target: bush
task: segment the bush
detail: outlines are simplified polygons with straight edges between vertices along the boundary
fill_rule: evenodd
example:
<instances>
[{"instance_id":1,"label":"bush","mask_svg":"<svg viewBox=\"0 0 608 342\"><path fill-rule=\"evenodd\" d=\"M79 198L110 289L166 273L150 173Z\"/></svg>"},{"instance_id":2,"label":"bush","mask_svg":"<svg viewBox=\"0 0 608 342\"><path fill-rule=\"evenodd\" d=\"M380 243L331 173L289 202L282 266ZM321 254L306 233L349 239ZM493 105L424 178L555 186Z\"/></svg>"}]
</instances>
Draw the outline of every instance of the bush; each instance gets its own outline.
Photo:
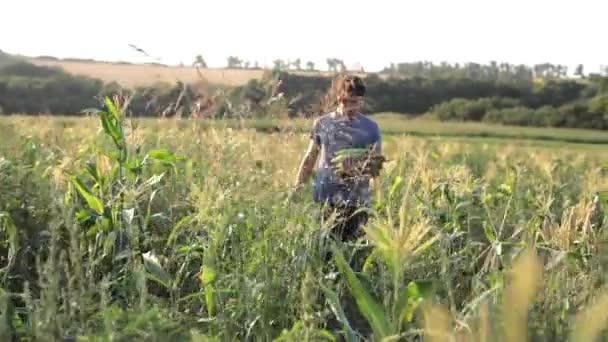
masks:
<instances>
[{"instance_id":1,"label":"bush","mask_svg":"<svg viewBox=\"0 0 608 342\"><path fill-rule=\"evenodd\" d=\"M559 110L560 115L563 119L563 126L566 127L582 128L595 129L604 129L608 128L607 122L604 118L602 113L595 113L590 110L588 105L584 103L574 103L560 107Z\"/></svg>"},{"instance_id":2,"label":"bush","mask_svg":"<svg viewBox=\"0 0 608 342\"><path fill-rule=\"evenodd\" d=\"M536 88L527 96L522 101L526 107L537 108L547 105L557 107L581 98L587 85L577 81L566 81L562 80L558 81L550 80Z\"/></svg>"},{"instance_id":3,"label":"bush","mask_svg":"<svg viewBox=\"0 0 608 342\"><path fill-rule=\"evenodd\" d=\"M498 109L494 109L488 112L483 121L509 125L547 127L563 127L593 129L604 129L608 128L608 122L604 116L604 112L593 112L586 103L582 102L571 103L557 108L549 106L544 106L537 109L533 109L521 106L512 108Z\"/></svg>"},{"instance_id":4,"label":"bush","mask_svg":"<svg viewBox=\"0 0 608 342\"><path fill-rule=\"evenodd\" d=\"M0 69L0 104L7 113L37 114L42 113L65 114L75 114L86 108L96 106L95 96L99 94L103 86L103 82L92 78L70 75L57 68L40 67L29 63L15 63Z\"/></svg>"},{"instance_id":5,"label":"bush","mask_svg":"<svg viewBox=\"0 0 608 342\"><path fill-rule=\"evenodd\" d=\"M529 108L518 106L518 107L499 109L492 109L485 115L484 120L485 121L493 123L498 123L510 125L526 126L530 126L534 124L535 111Z\"/></svg>"},{"instance_id":6,"label":"bush","mask_svg":"<svg viewBox=\"0 0 608 342\"><path fill-rule=\"evenodd\" d=\"M515 107L519 105L519 103L516 99L508 98L495 98L485 98L477 100L468 100L463 98L459 98L448 101L434 107L431 115L443 121L455 120L456 121L481 121L486 115L490 111L494 109L499 109Z\"/></svg>"}]
</instances>

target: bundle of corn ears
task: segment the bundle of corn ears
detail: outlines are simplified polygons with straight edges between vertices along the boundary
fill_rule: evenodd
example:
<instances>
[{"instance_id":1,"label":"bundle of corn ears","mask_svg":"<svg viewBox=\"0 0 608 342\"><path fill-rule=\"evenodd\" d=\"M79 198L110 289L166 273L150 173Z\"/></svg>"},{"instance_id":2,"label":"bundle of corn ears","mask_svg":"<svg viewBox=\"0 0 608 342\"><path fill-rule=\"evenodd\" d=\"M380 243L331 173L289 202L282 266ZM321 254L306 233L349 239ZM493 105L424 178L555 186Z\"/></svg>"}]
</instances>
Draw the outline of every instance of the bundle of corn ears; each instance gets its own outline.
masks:
<instances>
[{"instance_id":1,"label":"bundle of corn ears","mask_svg":"<svg viewBox=\"0 0 608 342\"><path fill-rule=\"evenodd\" d=\"M373 153L371 148L350 148L339 150L331 161L334 170L338 176L345 180L351 180L360 177L378 176L384 164L387 160L384 156Z\"/></svg>"}]
</instances>

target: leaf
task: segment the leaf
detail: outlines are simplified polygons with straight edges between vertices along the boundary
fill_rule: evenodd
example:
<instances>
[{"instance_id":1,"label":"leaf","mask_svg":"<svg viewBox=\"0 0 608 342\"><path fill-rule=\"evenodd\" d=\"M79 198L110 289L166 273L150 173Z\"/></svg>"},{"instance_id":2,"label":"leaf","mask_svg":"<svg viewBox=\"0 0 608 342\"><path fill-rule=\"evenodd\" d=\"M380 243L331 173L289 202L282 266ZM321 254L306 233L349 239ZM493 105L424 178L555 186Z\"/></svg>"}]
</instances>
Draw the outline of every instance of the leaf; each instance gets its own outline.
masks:
<instances>
[{"instance_id":1,"label":"leaf","mask_svg":"<svg viewBox=\"0 0 608 342\"><path fill-rule=\"evenodd\" d=\"M115 245L117 236L116 231L113 231L109 233L104 242L103 253L104 257L110 254L113 250Z\"/></svg>"},{"instance_id":2,"label":"leaf","mask_svg":"<svg viewBox=\"0 0 608 342\"><path fill-rule=\"evenodd\" d=\"M408 292L410 288L410 286L415 286L419 294L422 298L423 299L430 299L433 295L435 291L435 285L433 281L429 280L419 280L415 282L410 282L410 284L408 284Z\"/></svg>"},{"instance_id":3,"label":"leaf","mask_svg":"<svg viewBox=\"0 0 608 342\"><path fill-rule=\"evenodd\" d=\"M402 323L411 321L411 316L413 316L410 312L414 310L408 310L411 306L410 302L411 302L409 294L409 287L408 291L404 291L399 294L395 307L395 314L397 318L394 323L396 325L395 328L399 329Z\"/></svg>"},{"instance_id":4,"label":"leaf","mask_svg":"<svg viewBox=\"0 0 608 342\"><path fill-rule=\"evenodd\" d=\"M366 259L364 263L362 268L362 272L368 274L371 272L371 267L373 267L373 265L374 261L378 258L377 254L379 253L379 249L373 249L369 256Z\"/></svg>"},{"instance_id":5,"label":"leaf","mask_svg":"<svg viewBox=\"0 0 608 342\"><path fill-rule=\"evenodd\" d=\"M472 201L462 201L457 204L454 210L456 211L463 210L463 209L466 210L466 207L470 206L472 203Z\"/></svg>"},{"instance_id":6,"label":"leaf","mask_svg":"<svg viewBox=\"0 0 608 342\"><path fill-rule=\"evenodd\" d=\"M604 203L608 203L608 191L599 191L598 193L598 197L600 201Z\"/></svg>"},{"instance_id":7,"label":"leaf","mask_svg":"<svg viewBox=\"0 0 608 342\"><path fill-rule=\"evenodd\" d=\"M180 254L186 254L190 253L203 254L204 250L204 249L200 244L196 243L193 244L185 246L183 246L177 249L177 253Z\"/></svg>"},{"instance_id":8,"label":"leaf","mask_svg":"<svg viewBox=\"0 0 608 342\"><path fill-rule=\"evenodd\" d=\"M19 247L19 235L16 227L10 215L6 213L0 213L0 222L2 225L0 228L3 228L6 232L8 236L9 248L9 256L12 257L16 255Z\"/></svg>"},{"instance_id":9,"label":"leaf","mask_svg":"<svg viewBox=\"0 0 608 342\"><path fill-rule=\"evenodd\" d=\"M75 216L77 221L80 223L83 223L90 220L92 217L92 216L89 211L82 209L77 212Z\"/></svg>"},{"instance_id":10,"label":"leaf","mask_svg":"<svg viewBox=\"0 0 608 342\"><path fill-rule=\"evenodd\" d=\"M162 285L166 288L170 288L171 281L172 281L171 277L162 267L155 256L151 252L143 253L144 264L145 268L148 273L148 277Z\"/></svg>"},{"instance_id":11,"label":"leaf","mask_svg":"<svg viewBox=\"0 0 608 342\"><path fill-rule=\"evenodd\" d=\"M392 198L398 186L403 182L403 178L401 176L397 176L394 180L390 190L389 193L389 198Z\"/></svg>"},{"instance_id":12,"label":"leaf","mask_svg":"<svg viewBox=\"0 0 608 342\"><path fill-rule=\"evenodd\" d=\"M131 209L124 209L123 212L123 216L126 221L127 225L131 225L132 222L134 217L135 209L133 208L129 208Z\"/></svg>"},{"instance_id":13,"label":"leaf","mask_svg":"<svg viewBox=\"0 0 608 342\"><path fill-rule=\"evenodd\" d=\"M77 177L73 177L72 182L78 191L85 200L90 208L96 212L97 214L102 215L104 211L104 208L101 200L97 197L91 194Z\"/></svg>"},{"instance_id":14,"label":"leaf","mask_svg":"<svg viewBox=\"0 0 608 342\"><path fill-rule=\"evenodd\" d=\"M495 236L493 229L492 231L492 227L490 227L487 221L484 221L482 225L483 227L484 232L489 242L494 243L496 240L496 234Z\"/></svg>"},{"instance_id":15,"label":"leaf","mask_svg":"<svg viewBox=\"0 0 608 342\"><path fill-rule=\"evenodd\" d=\"M158 150L153 150L148 152L148 157L161 161L172 164L176 162L179 159L173 153L165 149L156 149Z\"/></svg>"},{"instance_id":16,"label":"leaf","mask_svg":"<svg viewBox=\"0 0 608 342\"><path fill-rule=\"evenodd\" d=\"M142 158L130 158L132 159L128 159L125 165L128 170L132 173L136 175L137 175L141 174L144 161Z\"/></svg>"},{"instance_id":17,"label":"leaf","mask_svg":"<svg viewBox=\"0 0 608 342\"><path fill-rule=\"evenodd\" d=\"M209 314L209 316L214 316L215 314L215 290L211 285L207 285L204 287L205 291L205 301L206 299L207 310Z\"/></svg>"},{"instance_id":18,"label":"leaf","mask_svg":"<svg viewBox=\"0 0 608 342\"><path fill-rule=\"evenodd\" d=\"M217 278L217 273L213 267L206 265L201 269L200 279L204 286L205 285L209 285L213 283Z\"/></svg>"},{"instance_id":19,"label":"leaf","mask_svg":"<svg viewBox=\"0 0 608 342\"><path fill-rule=\"evenodd\" d=\"M94 180L95 180L98 185L101 186L102 183L101 178L98 172L96 163L92 161L87 161L86 164L86 169Z\"/></svg>"},{"instance_id":20,"label":"leaf","mask_svg":"<svg viewBox=\"0 0 608 342\"><path fill-rule=\"evenodd\" d=\"M332 311L336 317L344 326L346 330L346 341L357 341L356 333L351 326L341 304L340 303L337 294L333 291L322 284L319 285L329 303L330 307Z\"/></svg>"},{"instance_id":21,"label":"leaf","mask_svg":"<svg viewBox=\"0 0 608 342\"><path fill-rule=\"evenodd\" d=\"M109 114L111 114L113 118L117 121L119 121L121 117L121 113L117 108L114 103L109 97L105 97L105 102L106 106L108 109Z\"/></svg>"},{"instance_id":22,"label":"leaf","mask_svg":"<svg viewBox=\"0 0 608 342\"><path fill-rule=\"evenodd\" d=\"M175 243L176 240L183 227L190 224L194 221L195 217L191 216L185 216L184 218L180 219L176 225L174 226L169 235L166 246L170 246L171 244Z\"/></svg>"},{"instance_id":23,"label":"leaf","mask_svg":"<svg viewBox=\"0 0 608 342\"><path fill-rule=\"evenodd\" d=\"M217 278L217 273L215 267L215 254L213 248L207 248L204 253L203 258L203 263L199 277L201 281L204 288L205 294L205 298L208 312L210 316L215 316L215 307L216 303L215 296L215 290L211 284L215 282Z\"/></svg>"},{"instance_id":24,"label":"leaf","mask_svg":"<svg viewBox=\"0 0 608 342\"><path fill-rule=\"evenodd\" d=\"M114 122L114 120L111 120L108 114L104 112L103 111L100 115L102 126L103 127L105 132L112 138L117 147L121 148L122 146L121 144L120 146L121 138L119 129L117 126Z\"/></svg>"},{"instance_id":25,"label":"leaf","mask_svg":"<svg viewBox=\"0 0 608 342\"><path fill-rule=\"evenodd\" d=\"M407 290L400 294L396 306L396 311L399 323L407 322L411 322L415 312L423 300L429 298L433 292L433 283L429 281L421 281L415 282L413 281L408 284Z\"/></svg>"},{"instance_id":26,"label":"leaf","mask_svg":"<svg viewBox=\"0 0 608 342\"><path fill-rule=\"evenodd\" d=\"M143 188L150 187L151 187L159 183L162 179L164 175L164 173L160 173L162 174L152 176L141 185L140 188L145 189Z\"/></svg>"},{"instance_id":27,"label":"leaf","mask_svg":"<svg viewBox=\"0 0 608 342\"><path fill-rule=\"evenodd\" d=\"M358 306L362 313L366 318L373 330L375 335L380 339L391 335L390 325L382 306L373 298L371 294L366 291L344 258L340 250L334 245L333 246L334 258L339 269L346 277L346 279L352 294L355 298Z\"/></svg>"}]
</instances>

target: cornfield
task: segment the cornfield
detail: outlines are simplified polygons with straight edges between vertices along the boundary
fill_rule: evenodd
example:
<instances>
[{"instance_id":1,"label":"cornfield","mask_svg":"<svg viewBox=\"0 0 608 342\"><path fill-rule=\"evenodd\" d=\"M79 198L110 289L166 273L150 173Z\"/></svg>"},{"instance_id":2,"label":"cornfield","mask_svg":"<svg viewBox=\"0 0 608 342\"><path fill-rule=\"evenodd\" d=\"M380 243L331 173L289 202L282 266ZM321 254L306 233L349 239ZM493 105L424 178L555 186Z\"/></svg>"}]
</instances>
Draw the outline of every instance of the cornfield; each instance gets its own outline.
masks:
<instances>
[{"instance_id":1,"label":"cornfield","mask_svg":"<svg viewBox=\"0 0 608 342\"><path fill-rule=\"evenodd\" d=\"M311 200L310 187L295 197L289 192L308 139L307 133L285 132L261 133L251 129L204 127L199 121L137 120L124 117L122 104L106 100L106 109L86 118L8 118L0 121L0 282L0 334L2 340L197 341L339 341L590 341L603 339L608 317L605 283L606 220L603 190L608 184L602 168L608 154L598 149L583 150L567 147L520 146L515 142L438 140L395 135L385 135L384 150L389 160L374 185L374 202L365 237L356 243L335 243L318 219L320 210Z\"/></svg>"}]
</instances>

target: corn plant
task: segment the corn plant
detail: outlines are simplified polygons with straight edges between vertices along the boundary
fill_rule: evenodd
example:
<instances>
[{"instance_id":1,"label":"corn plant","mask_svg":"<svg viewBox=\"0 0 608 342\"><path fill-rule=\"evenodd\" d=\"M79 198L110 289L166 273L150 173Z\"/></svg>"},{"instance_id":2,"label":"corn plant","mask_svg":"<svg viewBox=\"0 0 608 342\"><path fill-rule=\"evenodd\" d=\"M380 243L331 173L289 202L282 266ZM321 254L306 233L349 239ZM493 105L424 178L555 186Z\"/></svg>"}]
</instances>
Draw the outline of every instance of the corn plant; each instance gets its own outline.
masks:
<instances>
[{"instance_id":1,"label":"corn plant","mask_svg":"<svg viewBox=\"0 0 608 342\"><path fill-rule=\"evenodd\" d=\"M163 178L176 168L176 162L184 160L165 149L150 150L143 154L139 146L129 146L125 131L127 127L125 115L130 99L117 97L113 99L105 98L105 110L94 110L98 116L104 133L112 142L110 149L90 156L83 171L79 172L70 172L71 187L68 192L67 201L76 201L72 194L77 193L86 205L76 213L76 219L86 231L88 256L92 261L93 268L88 271L96 278L110 272L112 282L119 282L123 286L117 286L118 292L132 288L143 288L130 286L135 279L128 275L145 272L146 278L172 292L171 278L151 252L143 252L151 247L145 245L148 226L151 218L151 204L162 189ZM160 169L152 163L160 163L162 171L146 176L145 168ZM124 297L130 295L123 292Z\"/></svg>"}]
</instances>

